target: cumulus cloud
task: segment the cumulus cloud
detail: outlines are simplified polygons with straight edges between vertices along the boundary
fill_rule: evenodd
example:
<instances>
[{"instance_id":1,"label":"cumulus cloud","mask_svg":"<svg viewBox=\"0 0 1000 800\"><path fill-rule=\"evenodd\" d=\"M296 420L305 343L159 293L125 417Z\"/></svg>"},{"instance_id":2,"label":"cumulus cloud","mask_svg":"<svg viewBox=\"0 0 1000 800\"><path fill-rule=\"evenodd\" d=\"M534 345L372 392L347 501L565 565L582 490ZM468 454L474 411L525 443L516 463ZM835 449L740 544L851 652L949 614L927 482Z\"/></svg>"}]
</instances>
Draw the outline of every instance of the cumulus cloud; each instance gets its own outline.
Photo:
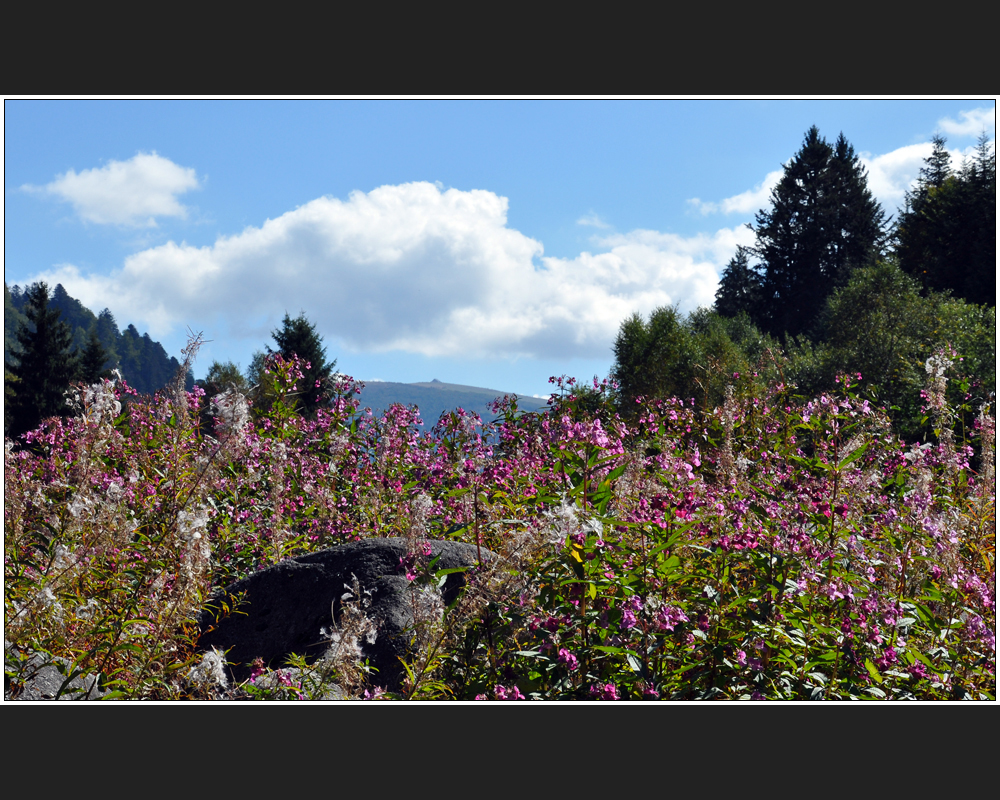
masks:
<instances>
[{"instance_id":1,"label":"cumulus cloud","mask_svg":"<svg viewBox=\"0 0 1000 800\"><path fill-rule=\"evenodd\" d=\"M83 220L99 224L110 224L134 227L156 227L156 217L185 217L188 210L178 202L177 196L200 186L195 169L182 167L154 152L140 153L126 161L111 161L103 167L84 170L79 173L71 169L43 187L26 185L22 188L28 191L50 195L72 204L76 212Z\"/></svg>"},{"instance_id":2,"label":"cumulus cloud","mask_svg":"<svg viewBox=\"0 0 1000 800\"><path fill-rule=\"evenodd\" d=\"M689 238L647 230L597 239L601 253L585 252L574 258L543 257L543 244L507 226L508 199L484 190L443 190L431 183L411 183L352 193L347 200L323 197L205 248L171 242L130 255L121 270L111 276L85 275L69 264L36 278L60 284L90 307L105 307L146 324L157 337L190 325L197 330L210 329L213 322L228 326L228 335L259 339L262 326L273 326L286 310L293 315L303 310L327 338L356 351L379 352L399 350L431 356L502 357L605 357L623 319L635 311L645 314L664 304L678 304L683 312L712 302L723 265L751 233L742 227Z\"/></svg>"},{"instance_id":3,"label":"cumulus cloud","mask_svg":"<svg viewBox=\"0 0 1000 800\"><path fill-rule=\"evenodd\" d=\"M933 146L930 142L926 142L902 147L885 154L875 156L866 152L858 154L862 165L866 168L868 176L868 186L873 196L889 215L902 206L905 192L912 187L917 178L926 158L932 154Z\"/></svg>"},{"instance_id":4,"label":"cumulus cloud","mask_svg":"<svg viewBox=\"0 0 1000 800\"><path fill-rule=\"evenodd\" d=\"M704 215L716 213L730 214L735 213L750 214L769 206L771 192L780 180L783 174L783 170L779 170L768 173L762 182L758 184L752 189L718 202L703 201L698 198L692 198L685 201Z\"/></svg>"},{"instance_id":5,"label":"cumulus cloud","mask_svg":"<svg viewBox=\"0 0 1000 800\"><path fill-rule=\"evenodd\" d=\"M906 191L913 189L926 160L933 153L933 145L930 141L902 147L882 155L873 156L869 153L859 153L862 164L868 171L868 185L874 197L889 214L902 207ZM965 148L948 148L953 170L959 170L965 158L971 155L975 148L971 145Z\"/></svg>"},{"instance_id":6,"label":"cumulus cloud","mask_svg":"<svg viewBox=\"0 0 1000 800\"><path fill-rule=\"evenodd\" d=\"M988 135L995 135L996 115L995 108L979 108L970 110L959 111L960 120L955 120L948 117L944 117L938 121L938 126L943 133L950 136L970 136L977 137L985 130Z\"/></svg>"}]
</instances>

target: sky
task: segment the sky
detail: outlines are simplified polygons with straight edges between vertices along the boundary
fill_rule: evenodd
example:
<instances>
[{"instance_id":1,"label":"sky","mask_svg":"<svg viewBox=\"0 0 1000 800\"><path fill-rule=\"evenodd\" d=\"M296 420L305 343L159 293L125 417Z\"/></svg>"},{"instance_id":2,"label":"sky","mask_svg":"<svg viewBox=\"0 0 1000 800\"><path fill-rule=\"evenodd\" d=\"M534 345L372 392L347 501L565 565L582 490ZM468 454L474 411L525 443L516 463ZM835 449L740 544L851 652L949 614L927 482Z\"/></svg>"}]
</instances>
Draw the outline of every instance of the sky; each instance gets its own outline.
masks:
<instances>
[{"instance_id":1,"label":"sky","mask_svg":"<svg viewBox=\"0 0 1000 800\"><path fill-rule=\"evenodd\" d=\"M672 304L685 313L712 304L720 275L740 244L753 244L751 224L812 124L832 143L841 131L862 158L871 191L889 216L898 211L938 133L946 137L956 168L983 132L995 139L995 98L907 99L204 99L4 99L4 272L7 285L59 284L96 313L109 307L122 330L131 323L179 358L190 331L204 334L194 373L202 378L213 361L233 361L245 369L286 315L304 314L315 326L338 370L361 380L442 381L547 397L550 376L606 377L613 363L613 342L624 319Z\"/></svg>"}]
</instances>

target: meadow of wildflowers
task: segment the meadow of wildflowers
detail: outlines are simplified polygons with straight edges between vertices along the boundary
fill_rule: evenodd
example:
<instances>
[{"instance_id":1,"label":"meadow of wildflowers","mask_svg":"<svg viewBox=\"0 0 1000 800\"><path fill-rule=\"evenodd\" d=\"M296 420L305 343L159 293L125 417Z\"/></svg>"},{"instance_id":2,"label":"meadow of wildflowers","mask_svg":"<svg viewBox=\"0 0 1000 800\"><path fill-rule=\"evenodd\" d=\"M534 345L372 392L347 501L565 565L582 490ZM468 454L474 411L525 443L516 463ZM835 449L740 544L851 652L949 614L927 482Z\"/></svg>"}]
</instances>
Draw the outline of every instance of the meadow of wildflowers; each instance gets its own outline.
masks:
<instances>
[{"instance_id":1,"label":"meadow of wildflowers","mask_svg":"<svg viewBox=\"0 0 1000 800\"><path fill-rule=\"evenodd\" d=\"M98 674L109 697L140 699L299 698L650 700L991 699L995 697L995 531L994 408L963 409L954 355L940 352L928 360L924 402L933 437L906 443L893 434L885 414L863 396L859 376L842 377L838 392L800 399L791 386L734 382L722 407L705 410L681 399L637 403L627 420L615 413L606 382L581 392L572 379L559 379L546 414L519 413L514 398L498 399L492 422L455 410L425 430L416 407L395 406L377 417L358 408L358 383L341 376L328 388L332 399L310 419L294 413L294 394L305 365L273 356L267 368L274 401L262 412L233 391L213 398L211 430L202 421L202 394L178 382L152 398L138 397L120 379L74 390L75 417L49 420L18 443L5 441L5 664L14 694L30 653L69 660L71 673ZM363 643L378 635L366 613L365 586L344 587L345 614L325 631L330 649L314 664L259 665L245 684L229 686L222 653L197 651L197 617L213 590L290 557L369 537L403 537L410 543L406 569L418 611L404 687L386 694L364 660ZM446 609L425 539L456 539L496 554L468 572L465 592Z\"/></svg>"}]
</instances>

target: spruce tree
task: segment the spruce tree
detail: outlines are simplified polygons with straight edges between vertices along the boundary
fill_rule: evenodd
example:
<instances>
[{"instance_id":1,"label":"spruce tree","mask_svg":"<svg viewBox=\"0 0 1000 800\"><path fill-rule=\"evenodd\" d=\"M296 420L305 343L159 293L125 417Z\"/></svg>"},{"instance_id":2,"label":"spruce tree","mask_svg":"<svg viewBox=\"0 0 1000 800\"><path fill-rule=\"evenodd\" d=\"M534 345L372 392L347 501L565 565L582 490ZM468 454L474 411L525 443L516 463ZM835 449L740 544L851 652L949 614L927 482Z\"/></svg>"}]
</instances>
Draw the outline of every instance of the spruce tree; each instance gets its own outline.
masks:
<instances>
[{"instance_id":1,"label":"spruce tree","mask_svg":"<svg viewBox=\"0 0 1000 800\"><path fill-rule=\"evenodd\" d=\"M720 314L727 317L735 317L741 312L745 312L752 317L761 304L762 283L761 276L750 264L749 257L750 251L740 244L736 254L726 267L721 277L715 300L715 310Z\"/></svg>"},{"instance_id":2,"label":"spruce tree","mask_svg":"<svg viewBox=\"0 0 1000 800\"><path fill-rule=\"evenodd\" d=\"M108 361L114 369L119 363L118 346L121 335L114 316L110 310L106 308L98 315L95 330L98 338L108 355Z\"/></svg>"},{"instance_id":3,"label":"spruce tree","mask_svg":"<svg viewBox=\"0 0 1000 800\"><path fill-rule=\"evenodd\" d=\"M4 350L5 360L12 355L12 347L16 347L16 333L20 325L24 324L25 320L22 313L18 309L14 299L15 294L20 297L20 288L15 285L12 291L5 282L4 311Z\"/></svg>"},{"instance_id":4,"label":"spruce tree","mask_svg":"<svg viewBox=\"0 0 1000 800\"><path fill-rule=\"evenodd\" d=\"M960 173L962 217L965 222L964 236L960 237L961 247L957 259L966 266L954 294L973 303L987 305L996 305L996 164L995 149L984 132L980 137L972 157L967 160Z\"/></svg>"},{"instance_id":5,"label":"spruce tree","mask_svg":"<svg viewBox=\"0 0 1000 800\"><path fill-rule=\"evenodd\" d=\"M322 344L322 337L317 333L314 325L308 321L303 312L293 320L286 312L280 329L272 330L272 336L277 345L277 351L267 347L268 354L280 353L286 359L295 354L305 362L302 367L304 377L298 386L298 401L304 415L311 416L327 397L327 390L325 386L336 364L336 360L330 363L326 362L326 350Z\"/></svg>"},{"instance_id":6,"label":"spruce tree","mask_svg":"<svg viewBox=\"0 0 1000 800\"><path fill-rule=\"evenodd\" d=\"M883 241L884 213L867 188L867 177L853 149L841 133L833 147L821 137L814 125L806 134L802 147L785 168L784 174L771 195L772 209L758 212L751 228L757 237L752 253L761 261L762 281L761 301L750 317L769 333L797 335L811 328L826 298L833 289L844 284L853 270L874 262L881 253Z\"/></svg>"},{"instance_id":7,"label":"spruce tree","mask_svg":"<svg viewBox=\"0 0 1000 800\"><path fill-rule=\"evenodd\" d=\"M48 287L43 281L29 286L25 293L25 315L29 323L17 331L17 362L7 366L16 379L16 393L11 411L10 434L15 437L36 427L43 419L53 416L66 416L69 410L65 401L65 393L75 375L76 363L70 352L72 336L68 325L61 321L59 311L49 307Z\"/></svg>"},{"instance_id":8,"label":"spruce tree","mask_svg":"<svg viewBox=\"0 0 1000 800\"><path fill-rule=\"evenodd\" d=\"M952 175L951 158L946 148L946 138L939 134L935 134L932 138L932 152L919 172L918 183L918 193L924 193L931 188L940 188L948 178Z\"/></svg>"},{"instance_id":9,"label":"spruce tree","mask_svg":"<svg viewBox=\"0 0 1000 800\"><path fill-rule=\"evenodd\" d=\"M830 232L829 257L824 264L824 274L833 284L830 289L845 286L855 270L873 264L882 254L887 239L885 214L867 186L867 176L854 149L841 132L835 144L830 165L831 190L830 195L830 213L835 221Z\"/></svg>"},{"instance_id":10,"label":"spruce tree","mask_svg":"<svg viewBox=\"0 0 1000 800\"><path fill-rule=\"evenodd\" d=\"M77 367L77 379L88 384L95 384L102 378L109 377L110 371L105 368L109 359L109 355L101 343L95 330L91 329L89 333L86 346L79 355Z\"/></svg>"},{"instance_id":11,"label":"spruce tree","mask_svg":"<svg viewBox=\"0 0 1000 800\"><path fill-rule=\"evenodd\" d=\"M925 291L949 292L972 303L994 305L996 289L996 192L995 155L984 133L980 138L975 151L958 172L952 172L943 137L935 136L933 153L925 160L914 189L906 194L906 204L896 226L896 251L900 268L920 281Z\"/></svg>"}]
</instances>

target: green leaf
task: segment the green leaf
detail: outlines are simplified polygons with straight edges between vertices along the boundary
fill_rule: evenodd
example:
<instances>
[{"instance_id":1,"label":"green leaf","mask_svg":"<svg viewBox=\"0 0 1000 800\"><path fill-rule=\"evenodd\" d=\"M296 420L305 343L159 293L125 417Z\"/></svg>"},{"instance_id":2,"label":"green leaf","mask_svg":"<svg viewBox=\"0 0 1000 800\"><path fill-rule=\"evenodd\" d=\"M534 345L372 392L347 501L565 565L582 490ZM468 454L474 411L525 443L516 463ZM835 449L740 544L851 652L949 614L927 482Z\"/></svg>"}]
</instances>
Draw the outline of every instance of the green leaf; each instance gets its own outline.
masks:
<instances>
[{"instance_id":1,"label":"green leaf","mask_svg":"<svg viewBox=\"0 0 1000 800\"><path fill-rule=\"evenodd\" d=\"M438 577L446 576L452 574L459 573L463 573L468 571L469 567L458 567L454 568L441 569L435 572L435 576Z\"/></svg>"},{"instance_id":2,"label":"green leaf","mask_svg":"<svg viewBox=\"0 0 1000 800\"><path fill-rule=\"evenodd\" d=\"M854 450L840 462L839 466L842 467L846 466L852 463L862 456L867 450L869 446L867 442L861 445Z\"/></svg>"},{"instance_id":3,"label":"green leaf","mask_svg":"<svg viewBox=\"0 0 1000 800\"><path fill-rule=\"evenodd\" d=\"M872 679L877 683L882 683L882 677L877 668L870 659L865 659L865 666Z\"/></svg>"},{"instance_id":4,"label":"green leaf","mask_svg":"<svg viewBox=\"0 0 1000 800\"><path fill-rule=\"evenodd\" d=\"M602 483L602 485L609 485L618 480L626 471L626 465L622 464L612 470L606 477Z\"/></svg>"}]
</instances>

